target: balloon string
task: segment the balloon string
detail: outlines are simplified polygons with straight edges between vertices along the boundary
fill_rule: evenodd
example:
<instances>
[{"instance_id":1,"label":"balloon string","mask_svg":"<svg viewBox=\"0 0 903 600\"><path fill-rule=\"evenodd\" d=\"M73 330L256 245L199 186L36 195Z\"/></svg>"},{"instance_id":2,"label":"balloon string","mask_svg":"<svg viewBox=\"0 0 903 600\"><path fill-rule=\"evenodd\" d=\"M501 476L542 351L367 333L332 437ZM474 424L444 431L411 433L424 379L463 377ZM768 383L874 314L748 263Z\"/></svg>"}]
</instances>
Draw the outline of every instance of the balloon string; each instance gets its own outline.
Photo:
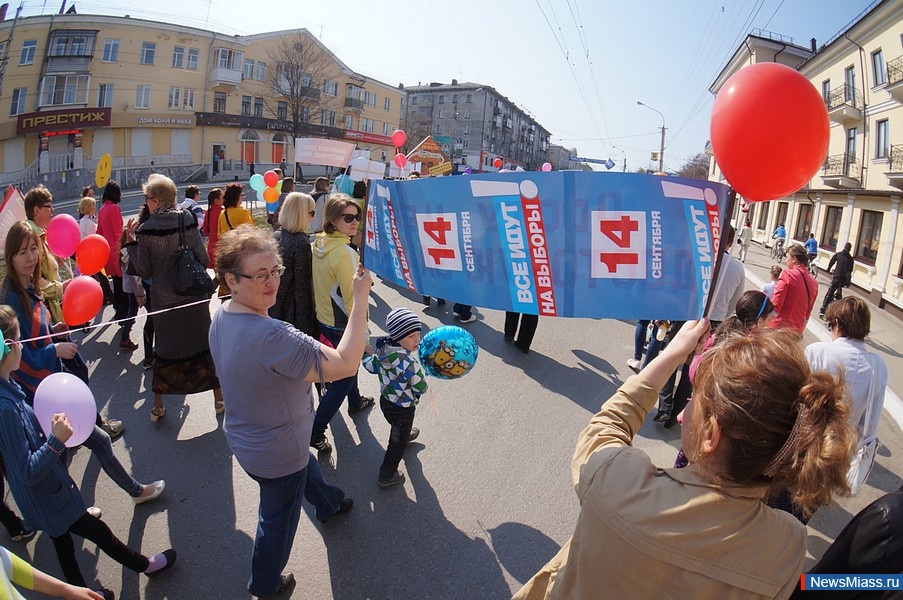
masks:
<instances>
[{"instance_id":1,"label":"balloon string","mask_svg":"<svg viewBox=\"0 0 903 600\"><path fill-rule=\"evenodd\" d=\"M76 328L86 331L134 320L142 316L147 317L174 311L193 306L205 303L209 303L211 299L207 299L201 300L177 306L136 315L135 317L128 317L117 320L108 321ZM25 343L58 337L66 336L73 332L71 329L63 332L58 332L26 339L20 339L19 343ZM217 297L220 299L227 298L231 295L225 295Z\"/></svg>"},{"instance_id":2,"label":"balloon string","mask_svg":"<svg viewBox=\"0 0 903 600\"><path fill-rule=\"evenodd\" d=\"M434 416L438 417L438 413L436 407L435 396L431 387L427 390L429 397L430 403Z\"/></svg>"}]
</instances>

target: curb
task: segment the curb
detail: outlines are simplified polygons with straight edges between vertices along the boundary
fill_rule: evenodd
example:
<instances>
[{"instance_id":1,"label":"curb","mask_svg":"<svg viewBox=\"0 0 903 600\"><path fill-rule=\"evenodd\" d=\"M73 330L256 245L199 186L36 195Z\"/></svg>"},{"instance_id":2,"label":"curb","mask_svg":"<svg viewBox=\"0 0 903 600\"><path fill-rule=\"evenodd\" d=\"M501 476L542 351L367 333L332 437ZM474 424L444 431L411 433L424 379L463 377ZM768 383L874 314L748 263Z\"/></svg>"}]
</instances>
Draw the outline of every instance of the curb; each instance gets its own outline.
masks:
<instances>
[{"instance_id":1,"label":"curb","mask_svg":"<svg viewBox=\"0 0 903 600\"><path fill-rule=\"evenodd\" d=\"M903 429L903 402L897 394L888 386L885 392L884 408L900 428ZM810 317L807 323L807 330L815 336L820 341L831 342L831 337L820 320ZM759 291L765 285L765 281L744 267L746 279L753 283Z\"/></svg>"}]
</instances>

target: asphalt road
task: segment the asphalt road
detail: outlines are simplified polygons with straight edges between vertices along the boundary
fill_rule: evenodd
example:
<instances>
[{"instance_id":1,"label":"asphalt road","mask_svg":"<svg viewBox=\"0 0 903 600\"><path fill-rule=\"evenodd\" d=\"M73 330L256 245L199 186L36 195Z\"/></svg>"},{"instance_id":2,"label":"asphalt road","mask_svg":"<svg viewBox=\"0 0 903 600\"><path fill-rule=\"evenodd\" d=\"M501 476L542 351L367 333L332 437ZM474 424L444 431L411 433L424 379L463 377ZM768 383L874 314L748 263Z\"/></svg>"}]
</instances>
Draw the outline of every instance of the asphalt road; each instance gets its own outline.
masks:
<instances>
[{"instance_id":1,"label":"asphalt road","mask_svg":"<svg viewBox=\"0 0 903 600\"><path fill-rule=\"evenodd\" d=\"M329 432L336 451L322 461L324 476L355 500L353 511L323 526L309 514L302 517L288 569L298 578L294 599L489 599L509 597L555 553L573 530L579 506L570 481L569 463L578 432L630 372L625 362L632 354L633 324L611 320L541 319L531 353L524 355L502 339L503 312L476 310L478 320L466 326L480 343L480 356L471 374L454 381L430 380L431 392L416 410L420 438L409 447L402 468L409 480L402 486L381 490L375 483L389 429L378 408L351 419L343 409ZM70 469L88 503L102 507L105 520L122 540L148 554L175 546L180 558L174 569L154 580L129 572L85 542L78 557L88 579L94 576L124 599L246 599L251 547L256 525L257 487L232 458L213 410L212 393L166 399L168 414L158 423L151 422L142 351L119 353L114 328L100 328L83 335L82 349L92 368L92 387L101 412L126 422L125 435L114 443L115 452L142 482L165 478L168 486L160 500L137 507L115 486L85 449L78 452ZM881 494L901 487L896 458L903 449L899 428L885 423L880 431L884 445L869 484L858 497L822 509L810 523L809 553L817 558L854 513ZM403 305L422 315L427 327L454 323L450 306L424 308L419 297L376 283L371 298L371 333L378 335L389 309ZM661 466L671 466L679 444L679 429L666 430L648 419L636 441ZM0 541L55 575L61 574L48 536L40 534L28 545ZM361 389L367 395L378 395L377 379L362 370ZM102 318L111 319L112 311L108 306Z\"/></svg>"}]
</instances>

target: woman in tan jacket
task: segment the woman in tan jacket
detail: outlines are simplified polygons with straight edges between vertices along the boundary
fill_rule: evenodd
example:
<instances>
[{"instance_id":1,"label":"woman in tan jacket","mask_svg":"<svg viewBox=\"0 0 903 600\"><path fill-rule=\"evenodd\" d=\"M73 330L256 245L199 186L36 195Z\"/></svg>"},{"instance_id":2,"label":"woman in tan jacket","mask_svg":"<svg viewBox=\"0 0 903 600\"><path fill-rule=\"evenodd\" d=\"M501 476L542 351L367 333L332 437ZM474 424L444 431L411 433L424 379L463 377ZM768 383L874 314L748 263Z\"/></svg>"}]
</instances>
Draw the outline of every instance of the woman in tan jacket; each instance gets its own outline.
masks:
<instances>
[{"instance_id":1,"label":"woman in tan jacket","mask_svg":"<svg viewBox=\"0 0 903 600\"><path fill-rule=\"evenodd\" d=\"M846 475L855 437L849 427L843 389L826 371L811 372L795 337L787 332L765 331L755 336L729 337L705 354L696 372L693 399L683 413L682 443L692 465L684 469L659 469L631 442L658 398L658 389L710 331L708 321L689 321L667 348L640 373L628 379L580 435L571 470L581 508L574 534L555 557L514 596L518 599L553 598L672 598L676 599L787 598L797 585L806 553L806 529L792 515L769 508L764 501L772 487L788 486L795 502L809 512L830 501L834 492L848 493Z\"/></svg>"}]
</instances>

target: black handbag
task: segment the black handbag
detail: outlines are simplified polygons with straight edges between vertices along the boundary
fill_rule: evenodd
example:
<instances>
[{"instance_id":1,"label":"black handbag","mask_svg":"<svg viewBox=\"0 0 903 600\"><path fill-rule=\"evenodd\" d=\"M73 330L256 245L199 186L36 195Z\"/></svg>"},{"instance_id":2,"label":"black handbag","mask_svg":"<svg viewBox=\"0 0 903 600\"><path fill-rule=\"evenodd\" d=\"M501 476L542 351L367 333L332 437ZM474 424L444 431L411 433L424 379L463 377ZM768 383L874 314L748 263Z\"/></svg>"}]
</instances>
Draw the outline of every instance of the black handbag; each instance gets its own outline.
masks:
<instances>
[{"instance_id":1,"label":"black handbag","mask_svg":"<svg viewBox=\"0 0 903 600\"><path fill-rule=\"evenodd\" d=\"M178 210L179 224L179 234L178 247L172 258L171 273L174 293L183 296L209 296L217 286L207 272L206 267L199 262L191 249L186 243L185 238L184 211Z\"/></svg>"}]
</instances>

